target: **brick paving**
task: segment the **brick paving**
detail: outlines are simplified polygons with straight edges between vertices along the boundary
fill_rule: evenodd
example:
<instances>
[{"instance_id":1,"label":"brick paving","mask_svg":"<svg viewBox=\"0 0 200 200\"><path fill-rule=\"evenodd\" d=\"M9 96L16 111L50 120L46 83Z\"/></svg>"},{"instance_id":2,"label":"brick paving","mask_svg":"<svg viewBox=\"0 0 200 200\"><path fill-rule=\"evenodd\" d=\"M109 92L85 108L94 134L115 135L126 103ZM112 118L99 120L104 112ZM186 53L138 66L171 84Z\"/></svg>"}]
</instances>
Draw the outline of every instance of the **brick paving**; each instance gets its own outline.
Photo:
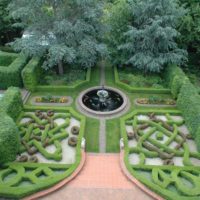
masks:
<instances>
[{"instance_id":1,"label":"brick paving","mask_svg":"<svg viewBox=\"0 0 200 200\"><path fill-rule=\"evenodd\" d=\"M39 199L44 200L56 200L54 199L63 200L98 200L102 199L109 200L152 200L152 198L138 188L138 187L128 180L121 170L120 163L119 154L87 154L85 166L78 176L72 181L68 184L57 191L47 196Z\"/></svg>"}]
</instances>

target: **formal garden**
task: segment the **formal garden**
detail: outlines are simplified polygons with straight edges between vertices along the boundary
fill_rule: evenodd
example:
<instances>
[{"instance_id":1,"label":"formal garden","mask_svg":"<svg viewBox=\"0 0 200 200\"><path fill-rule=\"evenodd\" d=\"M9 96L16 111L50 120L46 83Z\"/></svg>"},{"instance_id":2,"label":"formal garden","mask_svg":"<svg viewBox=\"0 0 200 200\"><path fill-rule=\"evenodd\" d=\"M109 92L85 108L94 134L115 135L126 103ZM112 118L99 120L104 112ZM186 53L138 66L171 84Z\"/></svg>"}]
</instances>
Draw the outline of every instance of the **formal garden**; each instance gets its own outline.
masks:
<instances>
[{"instance_id":1,"label":"formal garden","mask_svg":"<svg viewBox=\"0 0 200 200\"><path fill-rule=\"evenodd\" d=\"M0 199L23 199L51 188L72 176L79 168L83 159L83 153L94 153L99 154L114 153L123 156L123 163L130 176L138 181L149 190L164 199L175 200L200 200L200 64L200 1L178 0L107 0L103 1L95 0L46 1L24 0L0 0Z\"/></svg>"}]
</instances>

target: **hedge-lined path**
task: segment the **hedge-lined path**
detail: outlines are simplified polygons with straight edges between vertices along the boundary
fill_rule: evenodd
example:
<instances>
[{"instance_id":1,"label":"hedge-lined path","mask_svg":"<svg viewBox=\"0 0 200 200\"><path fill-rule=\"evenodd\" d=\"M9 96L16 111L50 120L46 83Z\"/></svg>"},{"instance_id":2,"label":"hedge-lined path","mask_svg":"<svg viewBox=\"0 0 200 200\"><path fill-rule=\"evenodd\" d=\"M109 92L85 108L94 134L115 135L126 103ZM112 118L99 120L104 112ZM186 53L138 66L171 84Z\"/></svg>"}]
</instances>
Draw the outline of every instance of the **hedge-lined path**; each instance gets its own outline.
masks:
<instances>
[{"instance_id":1,"label":"hedge-lined path","mask_svg":"<svg viewBox=\"0 0 200 200\"><path fill-rule=\"evenodd\" d=\"M142 191L135 185L128 180L121 170L120 165L120 161L119 154L86 154L86 161L85 165L83 169L77 177L67 185L55 192L45 197L41 198L43 200L53 200L57 199L62 200L100 200L104 199L109 200L152 200L152 198Z\"/></svg>"}]
</instances>

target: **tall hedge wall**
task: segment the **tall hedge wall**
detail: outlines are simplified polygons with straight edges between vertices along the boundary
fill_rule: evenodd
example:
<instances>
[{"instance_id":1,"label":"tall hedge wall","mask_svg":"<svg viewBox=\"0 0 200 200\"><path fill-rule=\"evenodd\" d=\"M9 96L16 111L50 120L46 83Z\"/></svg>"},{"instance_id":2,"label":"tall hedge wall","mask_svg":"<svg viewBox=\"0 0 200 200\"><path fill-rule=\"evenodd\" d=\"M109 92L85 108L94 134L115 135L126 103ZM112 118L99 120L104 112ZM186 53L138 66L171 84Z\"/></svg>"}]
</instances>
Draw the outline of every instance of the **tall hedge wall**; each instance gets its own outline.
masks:
<instances>
[{"instance_id":1,"label":"tall hedge wall","mask_svg":"<svg viewBox=\"0 0 200 200\"><path fill-rule=\"evenodd\" d=\"M19 132L17 127L15 123L12 118L11 118L7 115L4 113L0 113L0 165L1 165L8 162L14 161L16 158L16 156L19 151L20 141Z\"/></svg>"},{"instance_id":2,"label":"tall hedge wall","mask_svg":"<svg viewBox=\"0 0 200 200\"><path fill-rule=\"evenodd\" d=\"M179 93L182 86L185 82L189 81L188 77L185 74L181 68L175 65L169 65L166 69L164 75L165 73L165 79L171 89L171 92L174 98L177 98Z\"/></svg>"},{"instance_id":3,"label":"tall hedge wall","mask_svg":"<svg viewBox=\"0 0 200 200\"><path fill-rule=\"evenodd\" d=\"M16 54L10 53L4 53L0 52L0 89L6 89L11 86L20 87L24 86L23 85L22 77L21 76L21 72L24 66L26 65L27 59L25 56L21 55L21 54L16 57Z\"/></svg>"},{"instance_id":4,"label":"tall hedge wall","mask_svg":"<svg viewBox=\"0 0 200 200\"><path fill-rule=\"evenodd\" d=\"M23 104L21 94L19 89L14 87L10 87L5 93L3 97L0 102L0 112L3 112L8 114L15 121L21 112L23 108Z\"/></svg>"},{"instance_id":5,"label":"tall hedge wall","mask_svg":"<svg viewBox=\"0 0 200 200\"><path fill-rule=\"evenodd\" d=\"M29 62L25 67L22 72L23 83L24 83L25 88L31 91L34 91L37 85L42 73L42 69L40 65L41 65L41 59L39 58L32 58Z\"/></svg>"}]
</instances>

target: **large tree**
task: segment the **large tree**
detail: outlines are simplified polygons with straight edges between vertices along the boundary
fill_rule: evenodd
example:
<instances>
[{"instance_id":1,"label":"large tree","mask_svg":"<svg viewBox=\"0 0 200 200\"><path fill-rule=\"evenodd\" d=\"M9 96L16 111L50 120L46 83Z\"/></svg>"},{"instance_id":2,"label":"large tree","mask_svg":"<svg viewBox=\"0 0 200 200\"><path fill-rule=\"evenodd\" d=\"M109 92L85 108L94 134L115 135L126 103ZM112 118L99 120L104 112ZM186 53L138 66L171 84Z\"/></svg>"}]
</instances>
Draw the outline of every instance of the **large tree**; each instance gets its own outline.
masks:
<instances>
[{"instance_id":1,"label":"large tree","mask_svg":"<svg viewBox=\"0 0 200 200\"><path fill-rule=\"evenodd\" d=\"M43 67L47 69L58 66L59 74L63 74L63 63L76 65L82 67L89 67L94 66L100 56L103 56L107 53L105 45L101 42L101 38L104 32L104 28L101 22L101 18L103 13L103 6L100 0L45 0L41 1L31 0L13 0L10 6L10 10L13 17L20 20L26 27L26 36L16 40L13 44L14 48L23 52L30 56L45 56L45 60Z\"/></svg>"},{"instance_id":2,"label":"large tree","mask_svg":"<svg viewBox=\"0 0 200 200\"><path fill-rule=\"evenodd\" d=\"M133 66L145 72L159 72L168 64L172 63L180 65L187 60L187 52L179 48L175 40L179 36L179 32L175 29L179 20L185 13L184 9L178 5L176 0L132 0L131 3L132 20L127 31L124 33L125 41L118 47L122 54L124 59L124 64L128 64Z\"/></svg>"}]
</instances>

